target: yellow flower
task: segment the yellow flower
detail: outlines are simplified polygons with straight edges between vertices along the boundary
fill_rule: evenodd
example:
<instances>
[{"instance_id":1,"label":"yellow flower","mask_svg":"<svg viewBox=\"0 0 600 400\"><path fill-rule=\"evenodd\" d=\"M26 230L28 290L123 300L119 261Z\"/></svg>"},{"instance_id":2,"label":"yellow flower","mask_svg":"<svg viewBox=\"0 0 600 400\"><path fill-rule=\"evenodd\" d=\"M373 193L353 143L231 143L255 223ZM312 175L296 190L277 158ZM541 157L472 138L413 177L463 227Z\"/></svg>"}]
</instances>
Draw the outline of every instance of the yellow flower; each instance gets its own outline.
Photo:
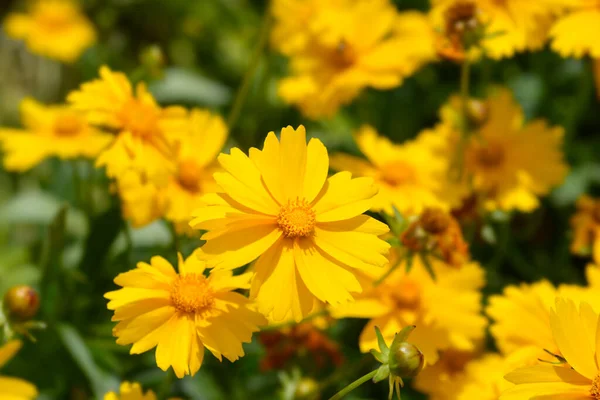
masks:
<instances>
[{"instance_id":1,"label":"yellow flower","mask_svg":"<svg viewBox=\"0 0 600 400\"><path fill-rule=\"evenodd\" d=\"M373 327L378 326L386 340L390 339L405 326L416 325L416 329L411 335L411 342L423 352L427 365L435 364L439 357L438 352L449 349L471 351L475 349L475 344L483 338L487 321L481 314L481 295L480 290L485 284L484 271L477 263L468 263L459 268L451 267L437 260L431 260L431 265L436 276L435 281L419 258L414 258L410 272L406 273L406 262L402 262L382 283L365 291L355 302L332 309L334 317L355 317L371 319L360 334L360 348L363 353L375 348L376 340ZM373 284L381 274L373 275L369 281Z\"/></svg>"},{"instance_id":2,"label":"yellow flower","mask_svg":"<svg viewBox=\"0 0 600 400\"><path fill-rule=\"evenodd\" d=\"M334 154L331 158L331 165L333 169L350 171L356 176L372 177L379 188L379 194L374 198L372 210L393 214L394 205L402 214L419 214L425 207L438 207L448 210L452 204L453 200L446 187L449 163L447 158L439 157L434 150L428 132L420 135L417 139L400 144L395 144L386 138L379 135L371 126L363 126L355 135L356 144L369 161L360 158L344 154Z\"/></svg>"},{"instance_id":3,"label":"yellow flower","mask_svg":"<svg viewBox=\"0 0 600 400\"><path fill-rule=\"evenodd\" d=\"M259 330L258 326L266 324L265 318L251 308L249 300L234 290L249 288L250 273L233 277L230 271L215 270L208 276L204 275L206 265L194 254L185 261L179 255L179 273L162 257L153 257L150 264L140 262L135 269L118 275L114 282L122 289L104 294L109 299L108 308L114 311L113 321L119 321L113 330L118 344L125 345L133 344L130 354L139 354L156 347L156 360L158 367L165 371L171 366L179 379L188 374L194 375L201 367L205 347L220 360L224 357L233 362L244 355L242 343L250 342L253 333Z\"/></svg>"},{"instance_id":4,"label":"yellow flower","mask_svg":"<svg viewBox=\"0 0 600 400\"><path fill-rule=\"evenodd\" d=\"M111 141L113 136L103 133L88 125L83 116L65 106L45 106L27 97L21 103L21 118L25 129L12 129L4 128L0 129L0 141L5 153L4 166L7 170L16 171L25 171L37 165L47 158L55 156L65 160L80 157L95 158Z\"/></svg>"},{"instance_id":5,"label":"yellow flower","mask_svg":"<svg viewBox=\"0 0 600 400\"><path fill-rule=\"evenodd\" d=\"M562 5L569 0L539 0L523 2L522 0L474 0L479 12L478 18L486 27L485 34L487 38L482 41L483 48L489 57L496 59L511 57L517 52L540 49L544 44L548 35L548 31L556 13L560 10ZM438 27L442 25L446 11L459 3L465 3L465 0L432 0L432 17Z\"/></svg>"},{"instance_id":6,"label":"yellow flower","mask_svg":"<svg viewBox=\"0 0 600 400\"><path fill-rule=\"evenodd\" d=\"M315 16L320 8L328 7L334 5L336 0L331 0L327 2L323 2L318 0L275 0L272 2L271 13L275 21L271 30L271 42L273 47L283 54L290 55L307 47L311 37L311 30L309 27Z\"/></svg>"},{"instance_id":7,"label":"yellow flower","mask_svg":"<svg viewBox=\"0 0 600 400\"><path fill-rule=\"evenodd\" d=\"M571 251L575 254L587 256L591 254L595 262L600 263L600 200L594 199L584 194L576 203L577 211L572 217L570 222L573 233L573 239L571 245Z\"/></svg>"},{"instance_id":8,"label":"yellow flower","mask_svg":"<svg viewBox=\"0 0 600 400\"><path fill-rule=\"evenodd\" d=\"M129 170L122 174L113 187L114 191L118 193L121 203L123 217L135 228L142 227L155 221L163 216L165 208L164 199L156 185L134 170Z\"/></svg>"},{"instance_id":9,"label":"yellow flower","mask_svg":"<svg viewBox=\"0 0 600 400\"><path fill-rule=\"evenodd\" d=\"M460 351L449 349L441 354L439 360L434 364L426 367L413 381L413 385L415 389L427 395L429 400L455 400L459 394L465 382L464 375L466 365L475 358L475 353L467 351Z\"/></svg>"},{"instance_id":10,"label":"yellow flower","mask_svg":"<svg viewBox=\"0 0 600 400\"><path fill-rule=\"evenodd\" d=\"M21 379L2 376L0 376L0 399L21 400L30 400L36 398L38 394L37 390L34 385ZM22 344L19 340L12 340L0 347L0 367L4 366L16 353L21 348Z\"/></svg>"},{"instance_id":11,"label":"yellow flower","mask_svg":"<svg viewBox=\"0 0 600 400\"><path fill-rule=\"evenodd\" d=\"M157 398L153 391L149 390L145 394L140 384L136 382L132 383L128 382L124 382L120 384L119 393L111 392L107 393L104 397L104 400L157 400Z\"/></svg>"},{"instance_id":12,"label":"yellow flower","mask_svg":"<svg viewBox=\"0 0 600 400\"><path fill-rule=\"evenodd\" d=\"M587 303L583 302L578 306L573 300L558 297L550 316L550 321L553 338L562 356L569 365L562 365L542 364L518 369L506 375L506 379L517 385L505 391L500 397L501 400L530 400L546 398L582 400L600 399L600 374L599 367L600 355L597 329L600 321L597 312Z\"/></svg>"},{"instance_id":13,"label":"yellow flower","mask_svg":"<svg viewBox=\"0 0 600 400\"><path fill-rule=\"evenodd\" d=\"M286 103L298 106L308 118L332 117L340 106L350 103L364 89L368 87L383 90L399 86L405 78L435 57L434 39L435 35L425 15L418 12L407 12L400 15L389 0L346 0L332 2L315 2L311 3L317 10L303 10L301 15L309 15L309 22L300 27L288 29L275 24L276 46L284 52L299 46L302 50L294 51L290 59L291 75L280 82L279 93ZM288 45L280 31L287 32L292 29L301 29L308 37L298 34L292 36L293 42ZM289 16L278 23L289 24L286 20L297 20Z\"/></svg>"},{"instance_id":14,"label":"yellow flower","mask_svg":"<svg viewBox=\"0 0 600 400\"><path fill-rule=\"evenodd\" d=\"M209 231L201 237L206 242L200 255L210 261L210 265L223 269L238 268L258 258L254 266L255 274L252 284L251 296L257 300L260 311L278 321L291 317L299 321L311 312L317 299L326 303L338 304L352 300L351 292L360 292L361 288L355 276L355 271L385 265L389 245L377 236L388 232L388 226L374 219L361 214L370 208L377 190L370 178L352 178L349 172L341 172L327 179L329 161L326 147L318 139L311 139L307 146L305 128L301 126L296 130L290 127L282 129L280 141L273 132L268 134L262 150L251 148L249 158L237 148L233 148L230 155L221 154L218 159L225 172L215 173L214 178L224 193L206 195L203 199L207 205L195 211L192 228Z\"/></svg>"},{"instance_id":15,"label":"yellow flower","mask_svg":"<svg viewBox=\"0 0 600 400\"><path fill-rule=\"evenodd\" d=\"M110 147L99 155L96 166L106 166L108 176L119 178L132 168L142 174L144 178L164 184L167 177L174 169L172 158L175 145L168 137L185 132L188 118L186 110L180 107L160 108L143 83L138 83L135 93L125 74L113 72L103 65L100 69L100 79L83 84L80 90L69 93L68 100L74 108L85 112L91 124L118 131L118 133Z\"/></svg>"},{"instance_id":16,"label":"yellow flower","mask_svg":"<svg viewBox=\"0 0 600 400\"><path fill-rule=\"evenodd\" d=\"M5 31L8 36L18 39L23 39L32 52L68 63L76 61L84 50L91 46L96 40L96 35L94 27L80 9L75 1L67 0L39 0L33 1L28 13L12 13L7 16L3 23Z\"/></svg>"},{"instance_id":17,"label":"yellow flower","mask_svg":"<svg viewBox=\"0 0 600 400\"><path fill-rule=\"evenodd\" d=\"M561 183L566 176L568 168L564 160L562 149L563 129L559 127L549 128L544 120L536 120L525 124L523 113L508 90L501 89L487 99L484 105L485 110L483 118L466 143L463 163L465 182L483 202L487 210L519 211L530 212L539 206L539 196L545 195L555 186ZM454 155L458 151L460 115L459 108L460 101L454 97L448 106L442 109L443 122L455 128L449 135L450 149L447 153Z\"/></svg>"},{"instance_id":18,"label":"yellow flower","mask_svg":"<svg viewBox=\"0 0 600 400\"><path fill-rule=\"evenodd\" d=\"M551 48L564 57L581 57L589 54L593 58L600 58L600 44L596 38L600 36L600 8L597 0L570 0L569 3L571 11L556 22L549 33L552 40Z\"/></svg>"}]
</instances>

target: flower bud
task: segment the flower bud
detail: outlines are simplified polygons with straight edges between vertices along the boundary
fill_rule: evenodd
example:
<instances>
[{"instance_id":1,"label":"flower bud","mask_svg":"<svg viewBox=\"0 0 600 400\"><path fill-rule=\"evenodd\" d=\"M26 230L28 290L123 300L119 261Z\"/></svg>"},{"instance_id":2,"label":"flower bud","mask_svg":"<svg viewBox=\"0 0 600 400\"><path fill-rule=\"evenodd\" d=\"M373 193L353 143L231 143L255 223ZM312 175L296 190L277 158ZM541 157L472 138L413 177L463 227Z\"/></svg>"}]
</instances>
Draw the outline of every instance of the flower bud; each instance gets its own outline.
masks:
<instances>
[{"instance_id":1,"label":"flower bud","mask_svg":"<svg viewBox=\"0 0 600 400\"><path fill-rule=\"evenodd\" d=\"M487 103L480 100L472 99L467 102L467 114L470 122L475 128L479 128L487 122L489 118L489 107Z\"/></svg>"},{"instance_id":2,"label":"flower bud","mask_svg":"<svg viewBox=\"0 0 600 400\"><path fill-rule=\"evenodd\" d=\"M405 342L398 342L394 341L390 347L389 358L389 367L392 375L404 378L409 378L417 376L421 371L424 365L424 355L415 345Z\"/></svg>"},{"instance_id":3,"label":"flower bud","mask_svg":"<svg viewBox=\"0 0 600 400\"><path fill-rule=\"evenodd\" d=\"M421 224L423 228L427 233L434 234L439 234L447 230L450 224L450 216L445 212L441 209L437 208L426 208L423 212L420 219Z\"/></svg>"},{"instance_id":4,"label":"flower bud","mask_svg":"<svg viewBox=\"0 0 600 400\"><path fill-rule=\"evenodd\" d=\"M32 288L26 285L18 285L12 287L5 293L3 303L4 310L10 320L25 321L31 319L37 312L40 305L40 301L38 293Z\"/></svg>"}]
</instances>

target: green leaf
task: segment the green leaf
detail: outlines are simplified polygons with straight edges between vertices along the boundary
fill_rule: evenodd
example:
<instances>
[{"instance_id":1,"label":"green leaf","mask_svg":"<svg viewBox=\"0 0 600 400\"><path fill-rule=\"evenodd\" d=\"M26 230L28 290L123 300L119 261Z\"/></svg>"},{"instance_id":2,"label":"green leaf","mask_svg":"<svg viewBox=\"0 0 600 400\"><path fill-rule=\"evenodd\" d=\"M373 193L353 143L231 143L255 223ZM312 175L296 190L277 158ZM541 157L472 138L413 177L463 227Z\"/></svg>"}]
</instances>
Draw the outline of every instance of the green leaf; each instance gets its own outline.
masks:
<instances>
[{"instance_id":1,"label":"green leaf","mask_svg":"<svg viewBox=\"0 0 600 400\"><path fill-rule=\"evenodd\" d=\"M67 206L63 206L59 210L49 226L43 247L43 255L41 261L41 286L42 310L45 317L51 320L55 319L59 311L61 302L60 291L61 282L59 278L61 270L61 257L64 246Z\"/></svg>"},{"instance_id":2,"label":"green leaf","mask_svg":"<svg viewBox=\"0 0 600 400\"><path fill-rule=\"evenodd\" d=\"M389 377L390 372L389 365L386 364L379 367L376 374L373 378L373 383L377 383Z\"/></svg>"},{"instance_id":3,"label":"green leaf","mask_svg":"<svg viewBox=\"0 0 600 400\"><path fill-rule=\"evenodd\" d=\"M427 254L420 252L419 255L423 263L425 268L430 275L433 281L437 280L436 279L436 275L434 270L431 264Z\"/></svg>"},{"instance_id":4,"label":"green leaf","mask_svg":"<svg viewBox=\"0 0 600 400\"><path fill-rule=\"evenodd\" d=\"M220 83L210 79L192 71L176 68L170 68L165 70L164 79L153 83L149 87L149 89L159 102L167 104L180 103L184 103L198 105L221 106L227 104L231 98L231 93L230 89Z\"/></svg>"},{"instance_id":5,"label":"green leaf","mask_svg":"<svg viewBox=\"0 0 600 400\"><path fill-rule=\"evenodd\" d=\"M75 328L65 323L57 324L56 330L63 344L76 363L88 379L92 389L95 398L100 399L104 398L105 394L111 391L117 390L120 382L114 377L99 369L94 360L90 351L86 345L83 339Z\"/></svg>"}]
</instances>

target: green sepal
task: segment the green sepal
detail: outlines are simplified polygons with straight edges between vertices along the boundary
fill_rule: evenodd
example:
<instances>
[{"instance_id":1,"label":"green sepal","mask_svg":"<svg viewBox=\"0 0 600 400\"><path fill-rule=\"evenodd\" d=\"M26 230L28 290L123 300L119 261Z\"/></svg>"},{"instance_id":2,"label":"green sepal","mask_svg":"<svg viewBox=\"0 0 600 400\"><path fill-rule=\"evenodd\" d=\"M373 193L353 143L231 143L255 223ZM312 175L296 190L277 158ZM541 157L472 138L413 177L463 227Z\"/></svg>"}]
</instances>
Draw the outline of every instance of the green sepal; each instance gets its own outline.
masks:
<instances>
[{"instance_id":1,"label":"green sepal","mask_svg":"<svg viewBox=\"0 0 600 400\"><path fill-rule=\"evenodd\" d=\"M399 332L396 334L394 338L390 347L394 347L395 344L399 343L406 342L410 334L416 327L415 325L411 325L405 327Z\"/></svg>"},{"instance_id":2,"label":"green sepal","mask_svg":"<svg viewBox=\"0 0 600 400\"><path fill-rule=\"evenodd\" d=\"M370 352L377 361L383 364L387 364L388 363L389 355L386 353L382 353L376 350L372 349L371 348Z\"/></svg>"},{"instance_id":3,"label":"green sepal","mask_svg":"<svg viewBox=\"0 0 600 400\"><path fill-rule=\"evenodd\" d=\"M421 259L425 267L425 268L430 275L433 281L436 281L436 275L434 270L426 253L420 252L422 253L419 253Z\"/></svg>"},{"instance_id":4,"label":"green sepal","mask_svg":"<svg viewBox=\"0 0 600 400\"><path fill-rule=\"evenodd\" d=\"M378 326L375 326L375 330L377 338L378 345L380 350L382 354L387 354L389 353L389 349L384 339Z\"/></svg>"},{"instance_id":5,"label":"green sepal","mask_svg":"<svg viewBox=\"0 0 600 400\"><path fill-rule=\"evenodd\" d=\"M383 365L378 368L376 375L373 378L373 382L376 383L380 382L388 377L390 374L389 366L387 365Z\"/></svg>"}]
</instances>

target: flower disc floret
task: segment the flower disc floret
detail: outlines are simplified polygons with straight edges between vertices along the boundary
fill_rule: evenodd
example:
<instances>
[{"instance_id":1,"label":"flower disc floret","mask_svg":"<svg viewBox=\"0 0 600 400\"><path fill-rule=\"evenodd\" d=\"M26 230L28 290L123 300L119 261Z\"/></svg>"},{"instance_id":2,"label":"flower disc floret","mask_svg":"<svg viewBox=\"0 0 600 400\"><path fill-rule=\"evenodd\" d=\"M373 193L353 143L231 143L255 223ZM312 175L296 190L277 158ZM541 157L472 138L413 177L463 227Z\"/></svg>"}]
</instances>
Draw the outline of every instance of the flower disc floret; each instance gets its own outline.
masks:
<instances>
[{"instance_id":1,"label":"flower disc floret","mask_svg":"<svg viewBox=\"0 0 600 400\"><path fill-rule=\"evenodd\" d=\"M179 275L175 280L171 288L170 297L175 308L181 312L192 314L202 314L212 309L215 305L214 293L209 284L205 276L197 274L188 274L186 275Z\"/></svg>"},{"instance_id":2,"label":"flower disc floret","mask_svg":"<svg viewBox=\"0 0 600 400\"><path fill-rule=\"evenodd\" d=\"M74 136L80 133L84 128L84 123L80 117L72 113L65 113L58 116L54 123L54 131L56 135L61 136Z\"/></svg>"},{"instance_id":3,"label":"flower disc floret","mask_svg":"<svg viewBox=\"0 0 600 400\"><path fill-rule=\"evenodd\" d=\"M277 218L277 222L284 235L289 238L298 238L311 236L314 232L316 220L316 216L315 212L305 199L297 199L289 202L282 207Z\"/></svg>"}]
</instances>

